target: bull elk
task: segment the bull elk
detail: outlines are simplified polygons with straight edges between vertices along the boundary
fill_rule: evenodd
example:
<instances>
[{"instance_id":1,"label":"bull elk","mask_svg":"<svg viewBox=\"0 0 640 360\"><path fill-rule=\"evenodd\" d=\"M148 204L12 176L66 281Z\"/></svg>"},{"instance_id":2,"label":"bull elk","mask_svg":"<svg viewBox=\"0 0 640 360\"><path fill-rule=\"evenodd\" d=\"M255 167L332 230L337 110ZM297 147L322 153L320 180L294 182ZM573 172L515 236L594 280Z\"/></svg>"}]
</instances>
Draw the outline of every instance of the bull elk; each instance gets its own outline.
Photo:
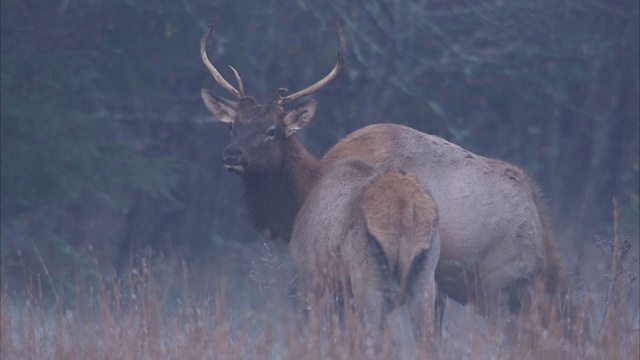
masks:
<instances>
[{"instance_id":1,"label":"bull elk","mask_svg":"<svg viewBox=\"0 0 640 360\"><path fill-rule=\"evenodd\" d=\"M542 284L549 299L566 297L569 285L564 270L563 261L546 216L539 189L521 169L508 163L476 155L439 137L394 124L370 125L351 134L337 144L320 160L314 158L292 134L310 124L317 104L311 99L289 111L282 109L285 104L313 93L323 87L337 75L343 65L346 48L341 29L338 24L339 47L336 64L329 74L312 86L285 97L280 95L287 89L278 89L273 100L260 105L254 98L246 96L238 71L231 67L238 83L238 90L224 79L207 58L206 44L213 30L213 25L201 40L200 49L203 62L220 85L236 97L237 101L224 100L204 88L201 93L206 106L217 120L231 124L231 142L223 153L223 161L226 168L238 174L244 182L245 201L253 224L257 230L268 230L272 236L289 242L297 214L315 185L334 163L346 160L355 160L370 164L380 171L393 166L415 175L438 206L441 244L440 258L435 274L439 292L462 304L473 303L481 315L508 309L516 315L536 284ZM307 207L315 206L315 202L308 202ZM301 216L297 221L309 221Z\"/></svg>"},{"instance_id":2,"label":"bull elk","mask_svg":"<svg viewBox=\"0 0 640 360\"><path fill-rule=\"evenodd\" d=\"M202 59L206 66L219 84L237 98L237 103L220 98L205 88L201 93L206 106L217 120L231 124L231 142L223 152L223 163L226 168L240 175L244 183L246 205L253 224L259 230L268 230L272 237L289 240L295 217L311 188L320 177L321 169L320 161L312 156L292 134L310 123L316 111L316 101L309 100L290 111L284 111L282 106L295 100L313 93L327 84L337 75L343 66L346 47L343 35L338 23L336 21L340 43L336 64L330 73L316 83L305 89L284 97L280 94L288 90L284 88L277 89L275 99L260 105L254 98L245 96L242 81L237 71L231 67L238 83L238 91L224 79L208 59L206 52L206 44L215 26L210 26L209 31L203 38L200 45Z\"/></svg>"},{"instance_id":3,"label":"bull elk","mask_svg":"<svg viewBox=\"0 0 640 360\"><path fill-rule=\"evenodd\" d=\"M368 329L376 331L383 329L385 315L403 305L407 305L416 338L423 339L434 329L436 290L434 275L440 252L440 242L436 204L414 176L403 173L392 167L381 173L367 164L357 161L347 161L333 165L312 190L300 211L293 230L290 246L292 258L298 274L298 287L307 307L322 312L326 305L321 301L327 289L342 289L339 283L346 283L345 304L351 304L360 322Z\"/></svg>"}]
</instances>

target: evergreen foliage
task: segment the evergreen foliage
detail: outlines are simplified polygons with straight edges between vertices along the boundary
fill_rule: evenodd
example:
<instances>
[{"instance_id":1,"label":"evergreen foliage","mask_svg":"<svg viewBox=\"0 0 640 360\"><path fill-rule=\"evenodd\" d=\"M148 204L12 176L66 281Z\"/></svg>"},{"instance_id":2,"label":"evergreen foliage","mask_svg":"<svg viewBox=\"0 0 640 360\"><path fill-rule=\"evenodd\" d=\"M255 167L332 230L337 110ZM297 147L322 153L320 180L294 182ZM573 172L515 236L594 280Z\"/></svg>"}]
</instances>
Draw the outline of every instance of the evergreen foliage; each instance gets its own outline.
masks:
<instances>
[{"instance_id":1,"label":"evergreen foliage","mask_svg":"<svg viewBox=\"0 0 640 360\"><path fill-rule=\"evenodd\" d=\"M46 258L67 260L69 246L79 259L92 248L109 262L147 246L165 253L176 251L196 258L224 252L231 243L258 239L246 222L237 178L224 172L219 155L229 139L225 126L212 122L198 94L204 86L225 97L201 63L197 47L209 21L221 17L209 55L227 79L234 79L226 64L234 66L242 75L247 93L267 102L280 86L296 91L314 82L332 66L337 46L331 20L338 16L347 37L347 66L337 79L315 96L320 106L312 129L299 135L318 156L346 134L371 123L396 122L443 137L481 155L503 159L523 167L544 189L561 242L580 258L593 237L611 231L611 198L617 197L621 211L621 231L638 241L639 175L639 5L637 1L412 1L283 0L261 1L186 0L175 2L113 0L40 2L3 0L1 12L1 123L2 267L19 273L18 249L27 267L39 267L34 247Z\"/></svg>"}]
</instances>

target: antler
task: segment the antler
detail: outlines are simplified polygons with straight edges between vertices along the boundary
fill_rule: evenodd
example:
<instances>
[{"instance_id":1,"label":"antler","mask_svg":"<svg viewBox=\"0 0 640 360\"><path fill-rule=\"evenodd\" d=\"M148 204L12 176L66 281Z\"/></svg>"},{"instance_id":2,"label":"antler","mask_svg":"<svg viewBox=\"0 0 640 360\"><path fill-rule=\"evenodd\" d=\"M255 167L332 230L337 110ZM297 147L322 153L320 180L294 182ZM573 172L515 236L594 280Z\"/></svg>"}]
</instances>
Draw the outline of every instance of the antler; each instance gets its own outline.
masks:
<instances>
[{"instance_id":1,"label":"antler","mask_svg":"<svg viewBox=\"0 0 640 360\"><path fill-rule=\"evenodd\" d=\"M340 46L337 52L337 61L335 66L329 74L316 83L307 88L285 97L281 96L279 93L289 91L285 88L281 88L276 91L276 101L279 105L283 105L299 98L313 93L320 89L330 82L339 72L342 68L344 64L344 60L346 53L346 43L344 37L343 32L338 20L336 18L335 24L339 39Z\"/></svg>"},{"instance_id":2,"label":"antler","mask_svg":"<svg viewBox=\"0 0 640 360\"><path fill-rule=\"evenodd\" d=\"M219 19L216 19L213 24L209 24L209 28L207 32L203 37L200 44L200 49L201 55L203 62L213 76L220 85L239 99L245 98L243 84L239 75L235 68L229 65L234 74L239 87L239 91L234 88L230 83L226 81L209 60L206 51L206 45L216 26Z\"/></svg>"}]
</instances>

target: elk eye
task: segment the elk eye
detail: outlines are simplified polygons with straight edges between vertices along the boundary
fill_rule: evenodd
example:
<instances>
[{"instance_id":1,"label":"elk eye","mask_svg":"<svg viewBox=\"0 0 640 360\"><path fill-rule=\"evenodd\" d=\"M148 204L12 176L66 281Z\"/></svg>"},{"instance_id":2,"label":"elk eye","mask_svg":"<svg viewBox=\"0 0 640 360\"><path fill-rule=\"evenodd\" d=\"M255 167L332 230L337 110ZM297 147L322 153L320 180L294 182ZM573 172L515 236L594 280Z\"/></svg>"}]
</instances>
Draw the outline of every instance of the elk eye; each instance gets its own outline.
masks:
<instances>
[{"instance_id":1,"label":"elk eye","mask_svg":"<svg viewBox=\"0 0 640 360\"><path fill-rule=\"evenodd\" d=\"M268 130L265 135L266 137L271 138L275 137L276 133L276 129L274 128L272 128Z\"/></svg>"}]
</instances>

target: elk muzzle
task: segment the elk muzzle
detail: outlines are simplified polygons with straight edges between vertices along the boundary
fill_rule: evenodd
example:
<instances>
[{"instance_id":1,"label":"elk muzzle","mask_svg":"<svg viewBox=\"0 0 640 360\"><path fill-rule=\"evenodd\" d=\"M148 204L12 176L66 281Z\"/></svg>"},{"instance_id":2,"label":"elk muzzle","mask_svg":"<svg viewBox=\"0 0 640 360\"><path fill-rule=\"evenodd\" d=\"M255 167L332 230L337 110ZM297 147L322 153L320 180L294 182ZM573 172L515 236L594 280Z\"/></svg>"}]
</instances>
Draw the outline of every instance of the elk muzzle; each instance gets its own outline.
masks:
<instances>
[{"instance_id":1,"label":"elk muzzle","mask_svg":"<svg viewBox=\"0 0 640 360\"><path fill-rule=\"evenodd\" d=\"M233 172L240 174L244 172L246 167L249 162L245 161L244 152L240 148L233 146L229 146L224 150L222 155L223 159L223 163L226 169Z\"/></svg>"}]
</instances>

